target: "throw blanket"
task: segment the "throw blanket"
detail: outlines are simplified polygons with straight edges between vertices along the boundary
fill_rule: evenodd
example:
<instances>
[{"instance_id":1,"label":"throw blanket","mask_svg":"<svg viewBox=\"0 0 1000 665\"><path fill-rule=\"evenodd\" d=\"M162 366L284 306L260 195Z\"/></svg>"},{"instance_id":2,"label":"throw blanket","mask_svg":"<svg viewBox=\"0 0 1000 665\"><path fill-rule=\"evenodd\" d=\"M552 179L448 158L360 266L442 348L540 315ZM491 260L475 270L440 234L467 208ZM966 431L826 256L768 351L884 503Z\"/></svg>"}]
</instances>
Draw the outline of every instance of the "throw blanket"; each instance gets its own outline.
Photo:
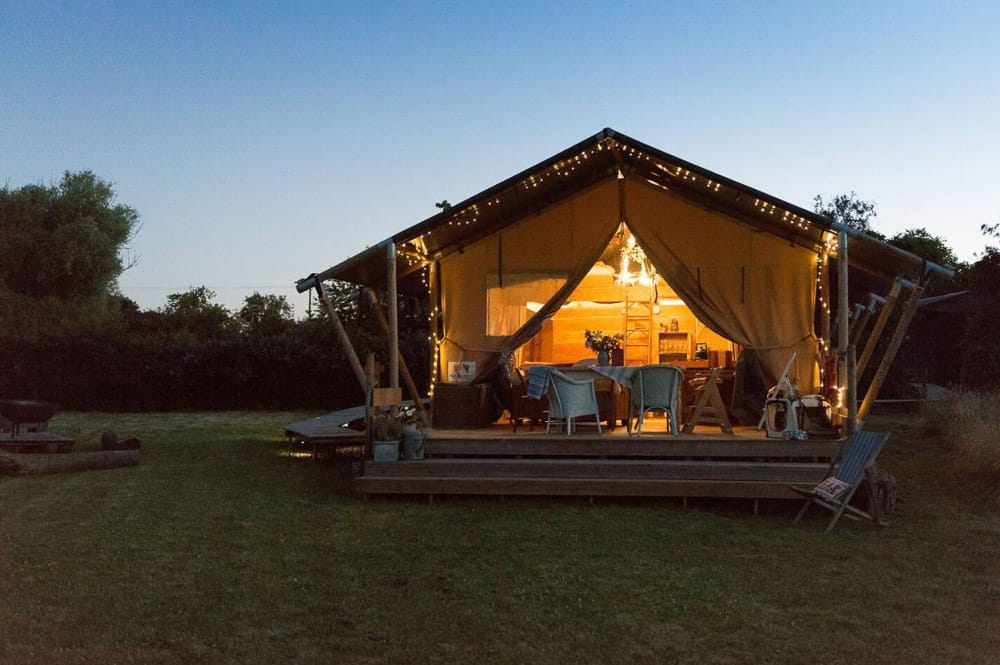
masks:
<instances>
[{"instance_id":1,"label":"throw blanket","mask_svg":"<svg viewBox=\"0 0 1000 665\"><path fill-rule=\"evenodd\" d=\"M546 392L549 379L549 374L553 369L546 366L533 366L528 368L527 373L527 383L526 396L532 399L540 399Z\"/></svg>"}]
</instances>

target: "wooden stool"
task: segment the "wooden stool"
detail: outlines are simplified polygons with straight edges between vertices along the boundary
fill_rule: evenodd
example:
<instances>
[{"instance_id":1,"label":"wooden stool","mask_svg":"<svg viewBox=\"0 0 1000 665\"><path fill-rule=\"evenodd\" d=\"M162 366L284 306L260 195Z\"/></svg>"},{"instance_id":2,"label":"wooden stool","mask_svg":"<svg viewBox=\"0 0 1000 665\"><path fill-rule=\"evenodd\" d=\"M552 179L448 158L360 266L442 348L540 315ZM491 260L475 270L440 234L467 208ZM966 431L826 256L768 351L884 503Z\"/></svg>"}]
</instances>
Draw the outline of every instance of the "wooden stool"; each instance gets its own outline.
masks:
<instances>
[{"instance_id":1,"label":"wooden stool","mask_svg":"<svg viewBox=\"0 0 1000 665\"><path fill-rule=\"evenodd\" d=\"M732 435L733 429L718 389L719 377L722 368L714 367L710 371L701 387L695 389L700 393L689 418L683 429L684 434L691 434L698 425L718 425L724 433Z\"/></svg>"}]
</instances>

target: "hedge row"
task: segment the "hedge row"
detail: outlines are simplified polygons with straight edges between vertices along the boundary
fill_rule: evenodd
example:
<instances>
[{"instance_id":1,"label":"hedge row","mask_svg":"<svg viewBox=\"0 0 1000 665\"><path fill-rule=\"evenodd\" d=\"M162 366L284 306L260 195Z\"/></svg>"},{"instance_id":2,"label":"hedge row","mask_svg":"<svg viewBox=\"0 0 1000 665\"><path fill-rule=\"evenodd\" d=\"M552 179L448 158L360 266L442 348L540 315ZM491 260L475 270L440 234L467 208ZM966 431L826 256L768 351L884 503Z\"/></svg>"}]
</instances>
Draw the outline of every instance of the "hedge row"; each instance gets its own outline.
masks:
<instances>
[{"instance_id":1,"label":"hedge row","mask_svg":"<svg viewBox=\"0 0 1000 665\"><path fill-rule=\"evenodd\" d=\"M59 403L64 409L129 411L249 409L333 409L363 403L363 395L341 350L332 335L299 325L285 334L267 337L238 336L198 341L170 335L122 335L109 338L81 337L53 341L5 343L0 348L0 396L8 398L43 399ZM422 342L427 333L410 333L401 344L419 386L427 386L427 362ZM363 357L370 349L384 357L382 349L373 349L375 342L359 335L358 351Z\"/></svg>"}]
</instances>

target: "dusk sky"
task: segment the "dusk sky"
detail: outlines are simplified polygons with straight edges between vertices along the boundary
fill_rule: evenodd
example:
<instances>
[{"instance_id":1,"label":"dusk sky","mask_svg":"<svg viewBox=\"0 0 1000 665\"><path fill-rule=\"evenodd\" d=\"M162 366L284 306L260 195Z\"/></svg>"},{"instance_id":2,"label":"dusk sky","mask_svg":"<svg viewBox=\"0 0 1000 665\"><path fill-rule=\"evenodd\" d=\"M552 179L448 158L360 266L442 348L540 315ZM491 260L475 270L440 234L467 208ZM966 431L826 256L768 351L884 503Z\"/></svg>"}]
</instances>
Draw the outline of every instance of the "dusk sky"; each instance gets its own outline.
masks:
<instances>
[{"instance_id":1,"label":"dusk sky","mask_svg":"<svg viewBox=\"0 0 1000 665\"><path fill-rule=\"evenodd\" d=\"M874 228L887 235L919 226L945 238L961 259L970 260L987 244L978 227L1000 221L1000 2L421 2L265 3L0 2L0 185L54 184L64 171L90 170L114 184L120 201L138 209L143 225L132 245L140 263L120 277L121 290L145 308L161 308L167 295L205 284L231 309L253 290L286 295L301 314L306 297L294 291L295 279L322 270L437 212L435 201L458 202L607 127L810 210L814 196L853 192L879 206Z\"/></svg>"}]
</instances>

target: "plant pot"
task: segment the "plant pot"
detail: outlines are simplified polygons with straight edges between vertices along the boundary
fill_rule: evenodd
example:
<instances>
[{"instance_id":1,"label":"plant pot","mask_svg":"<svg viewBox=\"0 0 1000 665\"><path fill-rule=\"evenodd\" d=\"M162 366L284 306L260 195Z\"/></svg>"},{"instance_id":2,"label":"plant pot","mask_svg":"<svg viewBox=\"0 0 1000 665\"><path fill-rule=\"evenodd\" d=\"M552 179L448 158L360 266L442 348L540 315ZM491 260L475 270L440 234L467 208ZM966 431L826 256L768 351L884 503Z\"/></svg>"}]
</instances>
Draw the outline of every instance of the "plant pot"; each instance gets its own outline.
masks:
<instances>
[{"instance_id":1,"label":"plant pot","mask_svg":"<svg viewBox=\"0 0 1000 665\"><path fill-rule=\"evenodd\" d=\"M602 366L609 366L609 353L606 351L599 351L597 355L597 365Z\"/></svg>"},{"instance_id":2,"label":"plant pot","mask_svg":"<svg viewBox=\"0 0 1000 665\"><path fill-rule=\"evenodd\" d=\"M394 462L398 461L399 457L400 442L397 440L389 441L372 441L372 448L373 458L375 462Z\"/></svg>"}]
</instances>

